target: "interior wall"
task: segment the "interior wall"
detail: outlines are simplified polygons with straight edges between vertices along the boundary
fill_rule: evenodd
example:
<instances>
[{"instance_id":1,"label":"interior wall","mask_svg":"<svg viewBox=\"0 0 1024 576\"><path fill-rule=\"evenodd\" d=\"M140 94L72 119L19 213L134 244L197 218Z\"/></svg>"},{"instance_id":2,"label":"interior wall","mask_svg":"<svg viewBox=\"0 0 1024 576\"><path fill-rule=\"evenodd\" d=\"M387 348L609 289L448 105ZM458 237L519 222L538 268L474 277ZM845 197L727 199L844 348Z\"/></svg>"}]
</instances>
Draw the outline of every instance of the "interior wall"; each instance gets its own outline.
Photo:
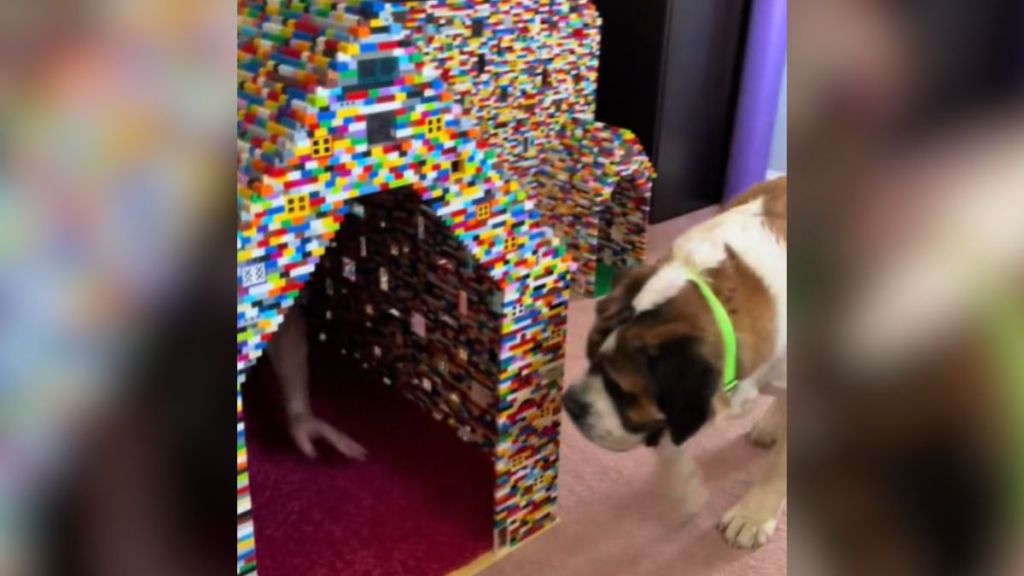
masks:
<instances>
[{"instance_id":1,"label":"interior wall","mask_svg":"<svg viewBox=\"0 0 1024 576\"><path fill-rule=\"evenodd\" d=\"M354 203L324 257L313 284L314 340L362 369L385 386L395 386L434 417L451 425L462 439L490 448L495 442L496 383L498 379L499 321L500 294L494 283L439 219L423 204L411 188L380 193Z\"/></svg>"},{"instance_id":2,"label":"interior wall","mask_svg":"<svg viewBox=\"0 0 1024 576\"><path fill-rule=\"evenodd\" d=\"M646 233L636 233L635 227L629 224L636 218L636 214L645 211L641 209L648 201L643 191L635 185L631 177L624 177L617 182L608 205L602 209L599 243L599 257L601 262L616 269L623 269L637 266L641 264L646 253Z\"/></svg>"},{"instance_id":3,"label":"interior wall","mask_svg":"<svg viewBox=\"0 0 1024 576\"><path fill-rule=\"evenodd\" d=\"M788 67L783 70L782 82L780 86L777 110L773 132L767 175L769 179L787 172L787 112L788 108L787 97L787 87Z\"/></svg>"}]
</instances>

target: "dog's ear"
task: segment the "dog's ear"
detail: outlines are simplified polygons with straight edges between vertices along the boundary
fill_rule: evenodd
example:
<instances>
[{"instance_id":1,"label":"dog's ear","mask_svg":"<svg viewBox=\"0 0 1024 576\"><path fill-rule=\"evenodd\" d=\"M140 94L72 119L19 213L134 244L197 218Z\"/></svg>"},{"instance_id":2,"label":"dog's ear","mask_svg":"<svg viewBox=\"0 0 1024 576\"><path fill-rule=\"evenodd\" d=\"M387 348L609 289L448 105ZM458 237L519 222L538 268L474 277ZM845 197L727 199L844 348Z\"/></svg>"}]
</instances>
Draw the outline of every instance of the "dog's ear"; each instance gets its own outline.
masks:
<instances>
[{"instance_id":1,"label":"dog's ear","mask_svg":"<svg viewBox=\"0 0 1024 576\"><path fill-rule=\"evenodd\" d=\"M620 319L627 309L631 314L632 300L651 276L656 272L656 267L648 265L616 271L612 280L612 288L609 294L597 302L596 309L597 318L599 322Z\"/></svg>"},{"instance_id":2,"label":"dog's ear","mask_svg":"<svg viewBox=\"0 0 1024 576\"><path fill-rule=\"evenodd\" d=\"M654 266L646 265L624 270L616 273L613 279L613 288L609 294L596 303L596 321L588 337L587 350L588 359L593 360L601 345L612 331L626 323L633 317L634 311L632 307L633 299L646 282L657 271Z\"/></svg>"},{"instance_id":3,"label":"dog's ear","mask_svg":"<svg viewBox=\"0 0 1024 576\"><path fill-rule=\"evenodd\" d=\"M648 385L659 409L665 416L669 433L673 442L678 445L696 433L710 419L718 375L714 365L699 352L699 340L691 335L660 342L644 351L647 356Z\"/></svg>"},{"instance_id":4,"label":"dog's ear","mask_svg":"<svg viewBox=\"0 0 1024 576\"><path fill-rule=\"evenodd\" d=\"M615 329L627 323L632 317L634 312L630 301L610 300L611 295L599 301L597 307L598 311L596 321L589 334L586 348L588 360L592 363L605 340Z\"/></svg>"}]
</instances>

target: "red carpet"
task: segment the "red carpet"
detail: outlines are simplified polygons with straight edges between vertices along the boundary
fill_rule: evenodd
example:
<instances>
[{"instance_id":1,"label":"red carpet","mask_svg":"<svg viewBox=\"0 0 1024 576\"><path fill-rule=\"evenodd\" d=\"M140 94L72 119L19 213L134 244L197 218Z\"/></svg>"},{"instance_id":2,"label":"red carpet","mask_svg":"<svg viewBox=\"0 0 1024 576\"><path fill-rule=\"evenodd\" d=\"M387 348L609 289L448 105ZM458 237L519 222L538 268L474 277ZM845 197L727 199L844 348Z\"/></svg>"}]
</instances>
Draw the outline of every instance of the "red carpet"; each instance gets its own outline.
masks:
<instances>
[{"instance_id":1,"label":"red carpet","mask_svg":"<svg viewBox=\"0 0 1024 576\"><path fill-rule=\"evenodd\" d=\"M441 576L470 562L492 548L493 467L483 450L458 440L454 432L388 387L324 376L326 370L313 368L314 404L319 416L341 428L369 450L367 462L351 462L318 446L321 456L316 462L304 459L288 438L274 375L265 361L260 363L243 386L256 536L258 571L261 576ZM332 374L355 374L335 366Z\"/></svg>"}]
</instances>

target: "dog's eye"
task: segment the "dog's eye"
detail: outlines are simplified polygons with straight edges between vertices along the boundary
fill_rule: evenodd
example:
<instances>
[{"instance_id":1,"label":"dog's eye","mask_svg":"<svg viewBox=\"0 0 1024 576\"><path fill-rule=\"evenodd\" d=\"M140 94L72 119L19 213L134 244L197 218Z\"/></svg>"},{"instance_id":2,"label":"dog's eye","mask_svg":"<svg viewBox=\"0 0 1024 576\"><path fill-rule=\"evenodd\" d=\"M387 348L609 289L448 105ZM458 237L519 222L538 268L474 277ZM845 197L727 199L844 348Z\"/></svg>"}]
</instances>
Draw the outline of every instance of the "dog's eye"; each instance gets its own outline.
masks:
<instances>
[{"instance_id":1,"label":"dog's eye","mask_svg":"<svg viewBox=\"0 0 1024 576\"><path fill-rule=\"evenodd\" d=\"M609 374L606 370L601 369L601 379L608 394L617 405L624 406L631 406L639 400L636 395L624 389L618 381Z\"/></svg>"},{"instance_id":2,"label":"dog's eye","mask_svg":"<svg viewBox=\"0 0 1024 576\"><path fill-rule=\"evenodd\" d=\"M588 337L587 348L587 356L592 363L596 358L601 346L612 330L610 329L594 329Z\"/></svg>"}]
</instances>

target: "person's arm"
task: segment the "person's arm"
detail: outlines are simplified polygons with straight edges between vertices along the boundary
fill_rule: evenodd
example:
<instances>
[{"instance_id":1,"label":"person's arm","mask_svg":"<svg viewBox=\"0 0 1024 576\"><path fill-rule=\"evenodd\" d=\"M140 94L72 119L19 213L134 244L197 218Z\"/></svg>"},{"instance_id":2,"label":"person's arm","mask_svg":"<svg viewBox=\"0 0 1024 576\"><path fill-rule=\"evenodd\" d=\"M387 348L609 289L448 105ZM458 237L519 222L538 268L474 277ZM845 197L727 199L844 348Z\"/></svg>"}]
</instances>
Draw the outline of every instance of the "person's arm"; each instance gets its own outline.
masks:
<instances>
[{"instance_id":1,"label":"person's arm","mask_svg":"<svg viewBox=\"0 0 1024 576\"><path fill-rule=\"evenodd\" d=\"M314 443L317 438L325 440L341 453L348 457L361 460L365 458L366 452L362 447L348 436L327 423L315 417L311 406L309 386L308 359L308 347L306 335L306 323L301 307L293 306L286 314L284 321L269 343L268 352L281 388L291 435L298 448L308 457L313 458L317 455Z\"/></svg>"}]
</instances>

